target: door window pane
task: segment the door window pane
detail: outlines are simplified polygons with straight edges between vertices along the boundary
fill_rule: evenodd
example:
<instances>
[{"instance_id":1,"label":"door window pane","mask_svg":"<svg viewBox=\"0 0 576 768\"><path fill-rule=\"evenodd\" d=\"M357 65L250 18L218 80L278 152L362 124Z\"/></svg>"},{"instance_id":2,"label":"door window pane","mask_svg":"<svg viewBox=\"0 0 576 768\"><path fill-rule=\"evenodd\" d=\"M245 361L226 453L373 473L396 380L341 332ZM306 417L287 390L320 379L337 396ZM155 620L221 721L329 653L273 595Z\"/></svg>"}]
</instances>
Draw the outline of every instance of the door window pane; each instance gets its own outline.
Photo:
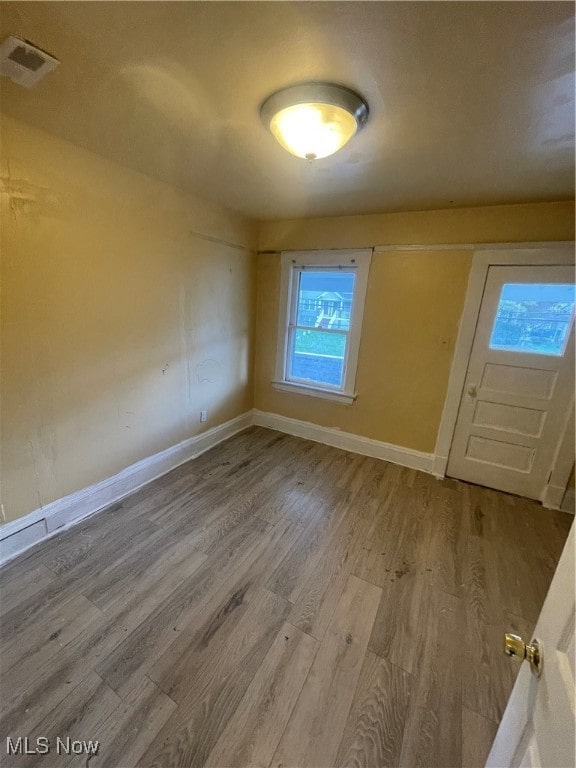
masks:
<instances>
[{"instance_id":1,"label":"door window pane","mask_svg":"<svg viewBox=\"0 0 576 768\"><path fill-rule=\"evenodd\" d=\"M574 314L575 300L575 286L571 284L504 284L502 289L489 345L491 349L561 356L564 352Z\"/></svg>"},{"instance_id":2,"label":"door window pane","mask_svg":"<svg viewBox=\"0 0 576 768\"><path fill-rule=\"evenodd\" d=\"M309 271L300 272L299 290L298 288L296 325L314 328L327 328L335 330L349 330L355 277L354 272L338 271Z\"/></svg>"},{"instance_id":3,"label":"door window pane","mask_svg":"<svg viewBox=\"0 0 576 768\"><path fill-rule=\"evenodd\" d=\"M346 346L346 333L329 333L314 329L306 330L297 329L293 332L290 353L290 378L304 380L341 387L343 380L344 361Z\"/></svg>"}]
</instances>

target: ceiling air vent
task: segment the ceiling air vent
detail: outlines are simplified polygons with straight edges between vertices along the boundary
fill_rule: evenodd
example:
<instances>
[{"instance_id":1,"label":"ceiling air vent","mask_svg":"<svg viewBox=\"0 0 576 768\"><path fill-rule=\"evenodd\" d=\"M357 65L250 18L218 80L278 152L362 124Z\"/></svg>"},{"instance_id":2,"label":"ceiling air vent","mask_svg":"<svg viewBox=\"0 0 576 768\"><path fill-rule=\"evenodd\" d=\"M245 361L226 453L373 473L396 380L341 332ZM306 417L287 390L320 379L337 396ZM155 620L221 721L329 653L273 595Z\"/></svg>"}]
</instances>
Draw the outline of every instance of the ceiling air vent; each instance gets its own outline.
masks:
<instances>
[{"instance_id":1,"label":"ceiling air vent","mask_svg":"<svg viewBox=\"0 0 576 768\"><path fill-rule=\"evenodd\" d=\"M49 72L58 67L59 61L54 57L25 40L10 36L0 44L0 74L9 78L16 83L28 88L33 87Z\"/></svg>"}]
</instances>

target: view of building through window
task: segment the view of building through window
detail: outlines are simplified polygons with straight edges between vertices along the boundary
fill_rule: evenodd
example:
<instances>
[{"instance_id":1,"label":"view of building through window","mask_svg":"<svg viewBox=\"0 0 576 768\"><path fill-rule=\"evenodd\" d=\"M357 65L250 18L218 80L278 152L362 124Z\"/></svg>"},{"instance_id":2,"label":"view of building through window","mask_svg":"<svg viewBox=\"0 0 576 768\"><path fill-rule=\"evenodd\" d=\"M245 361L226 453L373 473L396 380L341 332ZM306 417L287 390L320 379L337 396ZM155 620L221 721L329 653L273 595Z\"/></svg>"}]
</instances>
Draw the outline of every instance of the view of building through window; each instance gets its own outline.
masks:
<instances>
[{"instance_id":1,"label":"view of building through window","mask_svg":"<svg viewBox=\"0 0 576 768\"><path fill-rule=\"evenodd\" d=\"M325 269L321 270L300 272L296 301L296 323L291 337L289 355L289 379L307 381L341 387L343 383L344 367L350 325L355 279L355 272L338 269Z\"/></svg>"},{"instance_id":2,"label":"view of building through window","mask_svg":"<svg viewBox=\"0 0 576 768\"><path fill-rule=\"evenodd\" d=\"M505 284L502 289L490 341L490 349L533 353L549 355L562 355L569 335L575 304L575 286L571 284Z\"/></svg>"}]
</instances>

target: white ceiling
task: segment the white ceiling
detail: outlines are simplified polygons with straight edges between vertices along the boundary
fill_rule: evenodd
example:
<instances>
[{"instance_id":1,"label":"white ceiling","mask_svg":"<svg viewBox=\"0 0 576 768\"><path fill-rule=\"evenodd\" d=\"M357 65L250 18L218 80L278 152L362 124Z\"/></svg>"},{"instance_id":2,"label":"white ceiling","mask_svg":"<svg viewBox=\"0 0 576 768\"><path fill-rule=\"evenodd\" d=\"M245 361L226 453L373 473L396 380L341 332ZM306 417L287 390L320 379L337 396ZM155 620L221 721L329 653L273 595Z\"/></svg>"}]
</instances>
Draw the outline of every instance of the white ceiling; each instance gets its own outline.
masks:
<instances>
[{"instance_id":1,"label":"white ceiling","mask_svg":"<svg viewBox=\"0 0 576 768\"><path fill-rule=\"evenodd\" d=\"M571 2L535 2L2 2L0 40L10 34L26 38L60 58L61 66L34 89L26 90L2 78L0 94L5 112L120 163L254 217L267 218L348 214L573 198L574 183L574 7ZM367 127L338 154L311 164L286 154L259 122L259 106L268 95L279 88L306 80L328 80L357 89L369 102L371 113Z\"/></svg>"}]
</instances>

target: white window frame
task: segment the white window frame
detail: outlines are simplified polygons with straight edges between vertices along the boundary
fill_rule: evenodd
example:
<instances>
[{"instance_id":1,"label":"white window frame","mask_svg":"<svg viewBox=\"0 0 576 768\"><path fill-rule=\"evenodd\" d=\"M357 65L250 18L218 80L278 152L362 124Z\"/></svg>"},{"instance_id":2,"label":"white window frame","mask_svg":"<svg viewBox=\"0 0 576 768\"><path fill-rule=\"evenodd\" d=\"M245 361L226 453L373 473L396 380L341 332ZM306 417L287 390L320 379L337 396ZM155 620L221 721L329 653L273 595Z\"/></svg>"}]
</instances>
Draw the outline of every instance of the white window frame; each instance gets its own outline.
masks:
<instances>
[{"instance_id":1,"label":"white window frame","mask_svg":"<svg viewBox=\"0 0 576 768\"><path fill-rule=\"evenodd\" d=\"M276 362L275 377L272 383L276 390L318 397L348 404L353 403L356 397L355 387L358 358L367 286L372 253L372 249L356 250L307 251L303 252L281 252L281 278ZM291 381L287 378L289 330L295 325L296 299L299 272L314 268L327 269L353 269L355 273L354 293L348 337L344 362L343 383L341 387L320 384Z\"/></svg>"}]
</instances>

